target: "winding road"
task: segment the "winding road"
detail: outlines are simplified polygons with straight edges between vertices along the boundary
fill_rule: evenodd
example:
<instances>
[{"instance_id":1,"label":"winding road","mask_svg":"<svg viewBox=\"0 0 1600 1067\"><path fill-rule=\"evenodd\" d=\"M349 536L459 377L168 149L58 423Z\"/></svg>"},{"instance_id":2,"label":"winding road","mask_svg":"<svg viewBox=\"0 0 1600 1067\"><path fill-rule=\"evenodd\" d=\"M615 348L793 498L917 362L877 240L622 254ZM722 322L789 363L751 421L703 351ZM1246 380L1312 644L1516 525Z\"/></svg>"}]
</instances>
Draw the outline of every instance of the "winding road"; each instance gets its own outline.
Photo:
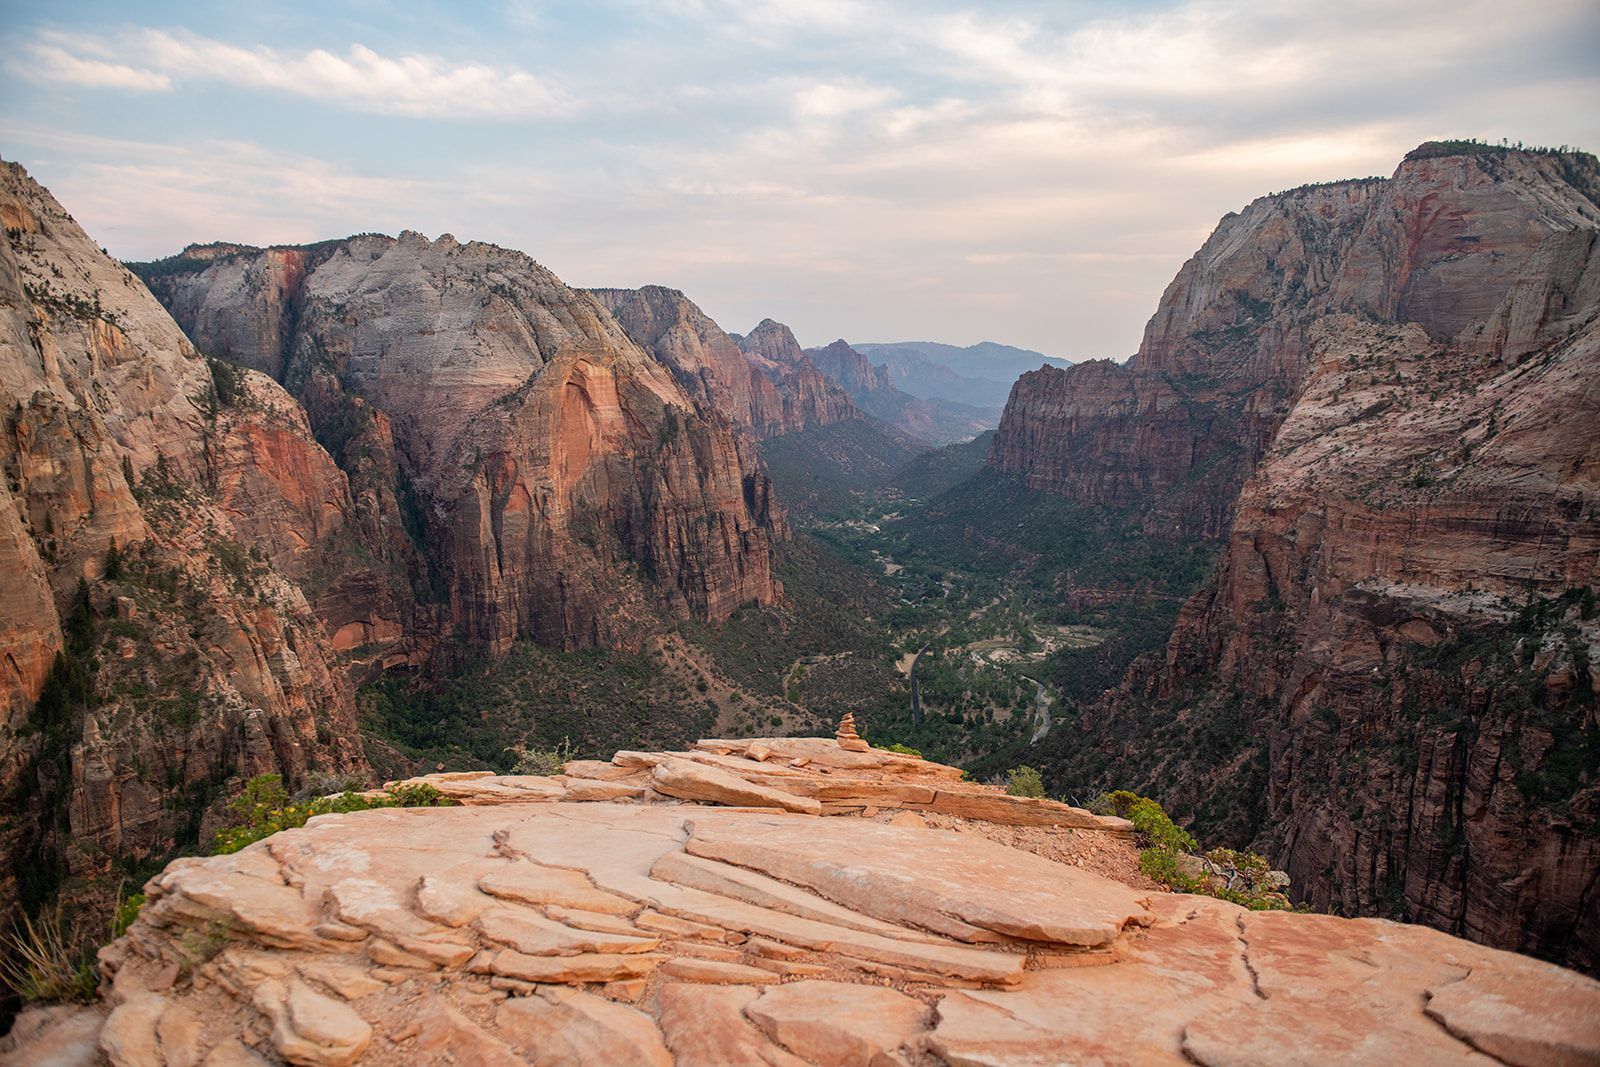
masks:
<instances>
[{"instance_id":1,"label":"winding road","mask_svg":"<svg viewBox=\"0 0 1600 1067\"><path fill-rule=\"evenodd\" d=\"M1035 707L1037 724L1029 744L1036 744L1047 736L1052 724L1050 709L1052 700L1043 682L1024 675L1036 685Z\"/></svg>"},{"instance_id":2,"label":"winding road","mask_svg":"<svg viewBox=\"0 0 1600 1067\"><path fill-rule=\"evenodd\" d=\"M922 722L922 711L920 697L920 688L917 676L917 669L924 654L930 646L932 642L927 642L918 651L912 662L909 673L909 678L913 719L913 729L920 729Z\"/></svg>"}]
</instances>

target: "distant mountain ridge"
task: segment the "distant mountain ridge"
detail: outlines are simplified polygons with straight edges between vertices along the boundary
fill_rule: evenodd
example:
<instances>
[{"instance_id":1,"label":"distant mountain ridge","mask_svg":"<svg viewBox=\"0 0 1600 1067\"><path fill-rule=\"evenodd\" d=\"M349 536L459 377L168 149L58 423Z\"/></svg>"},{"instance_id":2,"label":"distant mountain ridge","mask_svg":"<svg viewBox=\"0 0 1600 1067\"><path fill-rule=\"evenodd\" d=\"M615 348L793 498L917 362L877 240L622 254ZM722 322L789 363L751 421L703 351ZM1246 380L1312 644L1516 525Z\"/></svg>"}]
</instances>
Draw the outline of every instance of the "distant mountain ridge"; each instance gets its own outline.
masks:
<instances>
[{"instance_id":1,"label":"distant mountain ridge","mask_svg":"<svg viewBox=\"0 0 1600 1067\"><path fill-rule=\"evenodd\" d=\"M919 398L897 388L891 371L887 366L875 365L842 338L824 347L807 349L806 354L824 377L844 388L861 410L916 438L938 445L967 440L998 425L998 409L977 407L949 400Z\"/></svg>"},{"instance_id":2,"label":"distant mountain ridge","mask_svg":"<svg viewBox=\"0 0 1600 1067\"><path fill-rule=\"evenodd\" d=\"M1009 397L1011 384L1023 373L1045 366L1068 367L1072 362L1029 350L987 341L964 347L929 341L877 343L857 342L851 346L874 362L888 367L900 389L921 399L940 399L982 408L1002 408Z\"/></svg>"}]
</instances>

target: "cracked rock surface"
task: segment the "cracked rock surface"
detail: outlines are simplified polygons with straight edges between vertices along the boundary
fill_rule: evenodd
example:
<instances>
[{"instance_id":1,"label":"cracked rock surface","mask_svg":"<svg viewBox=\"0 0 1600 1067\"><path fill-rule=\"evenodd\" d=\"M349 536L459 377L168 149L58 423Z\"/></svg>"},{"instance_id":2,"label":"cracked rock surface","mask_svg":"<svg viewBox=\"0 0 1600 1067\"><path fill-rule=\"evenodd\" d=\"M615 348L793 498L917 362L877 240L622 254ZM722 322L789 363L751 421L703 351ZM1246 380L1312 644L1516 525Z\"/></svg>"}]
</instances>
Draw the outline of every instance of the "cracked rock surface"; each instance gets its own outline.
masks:
<instances>
[{"instance_id":1,"label":"cracked rock surface","mask_svg":"<svg viewBox=\"0 0 1600 1067\"><path fill-rule=\"evenodd\" d=\"M119 1065L346 1064L940 1064L1406 1062L1581 1064L1600 1058L1600 984L1561 968L1409 925L1301 914L1248 912L1224 901L1134 887L971 832L764 808L716 806L647 794L617 802L563 800L566 780L602 781L606 766L649 777L667 758L697 766L691 754L620 753L615 764L575 764L540 790L495 777L438 777L470 803L448 808L380 809L324 816L229 855L176 861L147 885L148 902L126 936L101 953L108 993L97 1012L26 1018L0 1063L30 1063L32 1051L69 1047ZM862 761L891 757L778 739L746 743L790 771L781 745L872 778ZM913 761L876 772L905 784L947 776L948 768ZM749 757L713 741L696 750L727 774ZM1107 848L1130 847L1115 826L1091 833Z\"/></svg>"}]
</instances>

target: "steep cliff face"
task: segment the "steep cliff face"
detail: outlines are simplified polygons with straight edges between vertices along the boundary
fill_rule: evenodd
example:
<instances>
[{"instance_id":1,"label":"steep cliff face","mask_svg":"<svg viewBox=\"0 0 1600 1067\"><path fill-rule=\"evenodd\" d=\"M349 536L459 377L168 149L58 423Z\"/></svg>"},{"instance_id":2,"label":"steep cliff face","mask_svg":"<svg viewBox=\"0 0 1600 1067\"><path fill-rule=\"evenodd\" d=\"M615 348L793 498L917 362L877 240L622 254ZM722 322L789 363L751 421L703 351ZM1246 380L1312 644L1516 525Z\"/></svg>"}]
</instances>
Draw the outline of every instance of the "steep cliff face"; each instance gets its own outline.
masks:
<instances>
[{"instance_id":1,"label":"steep cliff face","mask_svg":"<svg viewBox=\"0 0 1600 1067\"><path fill-rule=\"evenodd\" d=\"M1163 661L1144 663L1054 744L1064 777L1144 784L1212 834L1251 844L1289 871L1306 900L1344 913L1404 916L1482 941L1594 969L1600 961L1600 713L1594 697L1600 682L1600 356L1600 174L1592 156L1516 153L1441 157L1424 146L1381 189L1329 277L1323 306L1353 309L1291 330L1269 322L1301 379L1292 407L1236 503L1223 561L1211 584L1186 605ZM1141 434L1136 401L1157 363L1175 391L1204 365L1196 361L1191 293L1216 289L1189 265L1149 330L1139 366L1100 369L1127 407L1089 425L1101 433L1116 417ZM1094 460L1063 464L1061 477L1094 487Z\"/></svg>"},{"instance_id":2,"label":"steep cliff face","mask_svg":"<svg viewBox=\"0 0 1600 1067\"><path fill-rule=\"evenodd\" d=\"M680 291L657 286L648 286L638 289L591 289L635 343L669 369L687 392L709 410L723 414L733 424L761 435L766 428L760 424L753 370L735 341Z\"/></svg>"},{"instance_id":3,"label":"steep cliff face","mask_svg":"<svg viewBox=\"0 0 1600 1067\"><path fill-rule=\"evenodd\" d=\"M811 361L787 327L770 319L764 319L749 335L733 337L752 368L755 391L754 415L760 436L766 438L830 425L860 416L860 412L842 387L828 380Z\"/></svg>"},{"instance_id":4,"label":"steep cliff face","mask_svg":"<svg viewBox=\"0 0 1600 1067\"><path fill-rule=\"evenodd\" d=\"M322 626L293 580L346 520L351 502L342 475L311 437L296 406L274 382L244 371L220 393L211 370L137 278L102 253L58 204L17 165L0 166L0 385L6 413L0 456L6 475L4 507L3 686L0 692L0 786L8 797L0 840L6 863L0 901L38 903L68 874L89 880L110 873L112 863L160 857L197 828L210 797L231 777L273 771L298 784L309 768L363 772L349 685L335 668Z\"/></svg>"},{"instance_id":5,"label":"steep cliff face","mask_svg":"<svg viewBox=\"0 0 1600 1067\"><path fill-rule=\"evenodd\" d=\"M1229 504L1287 412L1304 371L1304 328L1326 310L1325 289L1385 183L1367 180L1322 186L1259 199L1238 214L1230 214L1167 288L1137 354L1123 367L1105 360L1027 372L1019 380L1003 414L991 456L993 467L1021 474L1029 486L1092 504L1147 509L1151 533L1217 537L1225 531Z\"/></svg>"},{"instance_id":6,"label":"steep cliff face","mask_svg":"<svg viewBox=\"0 0 1600 1067\"><path fill-rule=\"evenodd\" d=\"M202 348L262 354L279 345L283 379L304 400L316 430L372 503L373 526L404 529L428 556L408 570L448 603L442 616L494 649L524 635L562 647L636 644L658 611L722 619L744 602L771 602L780 593L771 566L773 536L779 529L765 481L723 421L707 417L667 367L639 350L599 298L574 290L520 252L405 233L398 239L368 236L295 250L246 250L205 261L154 264L151 282ZM698 369L699 399L734 404L742 383L728 379L707 319L704 334L673 349ZM366 641L370 633L406 626L350 590L342 641Z\"/></svg>"},{"instance_id":7,"label":"steep cliff face","mask_svg":"<svg viewBox=\"0 0 1600 1067\"><path fill-rule=\"evenodd\" d=\"M1333 319L1316 334L1319 365L1270 454L1245 490L1216 585L1188 605L1169 648L1161 692L1183 702L1234 692L1265 713L1250 734L1268 776L1257 842L1305 885L1311 903L1353 914L1392 911L1494 945L1533 952L1593 970L1600 962L1600 706L1600 610L1600 329L1589 328L1514 369L1487 372L1479 359L1434 345L1418 327L1382 327ZM1202 772L1201 789L1227 788Z\"/></svg>"},{"instance_id":8,"label":"steep cliff face","mask_svg":"<svg viewBox=\"0 0 1600 1067\"><path fill-rule=\"evenodd\" d=\"M1509 358L1536 345L1569 311L1571 271L1585 262L1593 203L1580 189L1593 181L1593 159L1580 154L1484 153L1460 155L1427 145L1408 156L1391 178L1332 183L1262 198L1228 216L1167 288L1136 355L1121 369L1098 363L1026 374L1007 406L990 460L997 468L1021 474L1031 486L1097 504L1146 508L1150 530L1220 538L1227 520L1210 502L1235 494L1266 449L1299 392L1307 371L1307 330L1329 312L1349 311L1384 322L1418 322L1431 336L1489 356ZM1512 310L1503 300L1513 286L1533 286Z\"/></svg>"}]
</instances>

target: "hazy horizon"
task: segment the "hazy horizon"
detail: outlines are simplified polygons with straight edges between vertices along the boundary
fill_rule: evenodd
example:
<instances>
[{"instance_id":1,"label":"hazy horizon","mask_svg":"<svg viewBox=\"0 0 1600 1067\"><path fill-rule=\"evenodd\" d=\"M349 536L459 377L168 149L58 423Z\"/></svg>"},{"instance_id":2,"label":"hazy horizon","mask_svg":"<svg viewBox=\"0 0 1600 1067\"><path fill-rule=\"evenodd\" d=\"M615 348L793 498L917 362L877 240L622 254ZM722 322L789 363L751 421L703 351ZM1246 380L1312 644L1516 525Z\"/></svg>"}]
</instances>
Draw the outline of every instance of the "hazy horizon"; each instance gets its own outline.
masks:
<instances>
[{"instance_id":1,"label":"hazy horizon","mask_svg":"<svg viewBox=\"0 0 1600 1067\"><path fill-rule=\"evenodd\" d=\"M23 163L113 255L158 259L192 242L303 243L362 231L444 233L524 250L575 287L665 285L682 290L726 329L743 332L767 316L788 324L808 347L840 338L1003 343L1070 360L1129 356L1163 288L1221 217L1261 195L1310 182L1388 174L1422 140L1461 136L1600 149L1600 4L1564 0L1525 9L1490 3L1320 6L1237 2L932 4L690 0L564 5L520 2L456 9L444 4L183 4L25 3L7 2L0 156Z\"/></svg>"}]
</instances>

